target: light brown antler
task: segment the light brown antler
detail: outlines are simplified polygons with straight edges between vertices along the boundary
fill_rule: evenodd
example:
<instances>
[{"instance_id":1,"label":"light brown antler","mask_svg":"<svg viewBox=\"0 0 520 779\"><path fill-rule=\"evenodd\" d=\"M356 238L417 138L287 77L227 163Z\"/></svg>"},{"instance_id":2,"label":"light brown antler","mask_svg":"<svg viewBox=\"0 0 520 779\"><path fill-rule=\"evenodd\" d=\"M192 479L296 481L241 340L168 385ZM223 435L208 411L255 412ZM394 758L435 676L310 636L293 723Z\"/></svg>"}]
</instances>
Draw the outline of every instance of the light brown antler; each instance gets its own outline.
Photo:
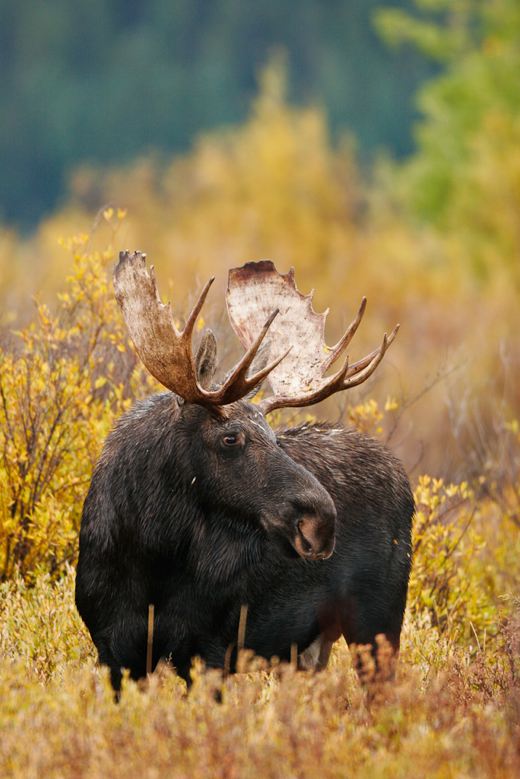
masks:
<instances>
[{"instance_id":1,"label":"light brown antler","mask_svg":"<svg viewBox=\"0 0 520 779\"><path fill-rule=\"evenodd\" d=\"M223 384L215 390L204 389L198 382L192 348L193 329L214 278L209 280L192 310L182 331L178 331L175 325L170 304L163 304L158 294L153 267L147 268L145 253L120 252L119 261L114 273L114 283L116 298L121 308L131 337L140 358L151 374L162 384L188 402L209 406L217 406L229 404L243 397L264 380L283 358L283 353L265 367L250 376L246 375L278 311L272 309L247 347L247 351L226 378Z\"/></svg>"},{"instance_id":2,"label":"light brown antler","mask_svg":"<svg viewBox=\"0 0 520 779\"><path fill-rule=\"evenodd\" d=\"M385 333L380 347L351 365L347 357L342 367L333 375L325 376L326 372L346 350L358 328L366 307L366 298L362 299L357 315L334 347L327 347L324 338L325 323L328 310L321 314L316 313L312 306L312 292L306 296L302 295L295 285L293 268L286 274L279 274L271 261L266 260L248 264L230 271L227 294L227 304L230 321L238 337L246 348L252 343L253 335L266 312L275 308L280 312L262 348L263 355L269 359L285 357L282 363L269 373L269 382L274 393L259 405L265 414L282 407L301 407L314 404L335 393L361 384L375 371L400 328L398 324L389 336Z\"/></svg>"}]
</instances>

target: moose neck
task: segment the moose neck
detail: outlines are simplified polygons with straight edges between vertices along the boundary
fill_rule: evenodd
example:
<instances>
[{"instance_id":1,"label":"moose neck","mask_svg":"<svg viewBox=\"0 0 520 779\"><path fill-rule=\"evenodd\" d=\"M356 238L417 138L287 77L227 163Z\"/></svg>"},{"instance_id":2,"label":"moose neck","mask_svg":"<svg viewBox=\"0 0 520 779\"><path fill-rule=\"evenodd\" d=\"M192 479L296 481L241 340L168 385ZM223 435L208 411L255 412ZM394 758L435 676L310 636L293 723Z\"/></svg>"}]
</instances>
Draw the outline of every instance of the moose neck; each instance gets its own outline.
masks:
<instances>
[{"instance_id":1,"label":"moose neck","mask_svg":"<svg viewBox=\"0 0 520 779\"><path fill-rule=\"evenodd\" d=\"M193 439L197 431L186 425L176 397L171 393L161 393L139 404L126 418L124 424L116 433L118 438L125 438L126 448L127 478L133 480L134 509L139 518L139 538L134 538L132 544L140 556L147 549L150 569L175 578L175 572L188 570L197 584L211 589L223 584L230 585L235 579L238 585L245 570L252 569L261 562L266 546L265 532L250 519L239 512L220 507L216 495L202 488L202 478L195 475L193 458L197 458ZM139 474L139 482L134 482L136 470ZM134 533L130 522L128 533Z\"/></svg>"},{"instance_id":2,"label":"moose neck","mask_svg":"<svg viewBox=\"0 0 520 779\"><path fill-rule=\"evenodd\" d=\"M187 558L188 565L197 583L210 589L223 585L241 587L249 576L262 564L266 550L266 538L262 529L253 527L240 516L234 516L215 508L202 514L202 521L192 526L191 538Z\"/></svg>"}]
</instances>

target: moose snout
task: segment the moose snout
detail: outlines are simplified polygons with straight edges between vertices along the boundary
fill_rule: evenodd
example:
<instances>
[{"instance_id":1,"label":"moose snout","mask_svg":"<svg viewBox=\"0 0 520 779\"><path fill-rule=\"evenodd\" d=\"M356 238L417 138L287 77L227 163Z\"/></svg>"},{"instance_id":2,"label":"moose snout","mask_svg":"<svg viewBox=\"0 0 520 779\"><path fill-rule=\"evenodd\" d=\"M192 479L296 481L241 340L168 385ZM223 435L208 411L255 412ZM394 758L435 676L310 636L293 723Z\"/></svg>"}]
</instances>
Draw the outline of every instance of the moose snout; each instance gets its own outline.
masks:
<instances>
[{"instance_id":1,"label":"moose snout","mask_svg":"<svg viewBox=\"0 0 520 779\"><path fill-rule=\"evenodd\" d=\"M298 520L296 526L296 533L293 542L293 546L300 556L306 559L315 560L324 560L329 558L333 554L335 543L335 523L334 518L325 519L315 514L306 514Z\"/></svg>"},{"instance_id":2,"label":"moose snout","mask_svg":"<svg viewBox=\"0 0 520 779\"><path fill-rule=\"evenodd\" d=\"M282 548L288 552L289 556L294 557L294 551L300 557L306 560L327 560L334 552L337 511L331 495L311 473L295 463L291 463L290 458L285 457L280 464L286 469L283 481L277 478L263 508L261 519L262 526L273 539L283 539ZM287 543L291 546L293 550L287 550Z\"/></svg>"},{"instance_id":3,"label":"moose snout","mask_svg":"<svg viewBox=\"0 0 520 779\"><path fill-rule=\"evenodd\" d=\"M319 484L319 488L306 491L293 501L293 534L290 542L298 555L305 559L312 560L326 560L332 555L335 546L336 514L335 506L330 495Z\"/></svg>"}]
</instances>

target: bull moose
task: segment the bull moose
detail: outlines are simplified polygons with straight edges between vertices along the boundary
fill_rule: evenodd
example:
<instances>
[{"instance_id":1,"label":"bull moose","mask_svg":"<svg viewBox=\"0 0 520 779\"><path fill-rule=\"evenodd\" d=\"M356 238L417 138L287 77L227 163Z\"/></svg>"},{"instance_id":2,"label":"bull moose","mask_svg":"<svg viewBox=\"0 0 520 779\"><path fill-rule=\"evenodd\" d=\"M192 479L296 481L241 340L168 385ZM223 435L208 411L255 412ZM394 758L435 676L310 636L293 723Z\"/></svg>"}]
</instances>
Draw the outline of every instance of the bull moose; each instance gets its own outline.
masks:
<instances>
[{"instance_id":1,"label":"bull moose","mask_svg":"<svg viewBox=\"0 0 520 779\"><path fill-rule=\"evenodd\" d=\"M397 326L375 351L327 376L330 367L344 354L362 319L366 300L336 346L327 348L324 338L325 315L314 312L310 298L297 291L293 271L280 275L270 261L252 262L229 272L227 314L246 352L220 384L215 384L216 340L211 331L205 331L195 357L192 345L193 331L213 279L209 281L180 331L170 306L162 303L144 253L121 252L114 276L115 292L135 348L146 368L168 390L136 403L119 421L107 439L83 507L75 602L98 650L100 662L109 666L113 688L120 691L123 668L136 680L146 674L149 603L154 605L152 668L162 658L168 659L189 685L191 660L199 655L209 668L235 667L237 630L242 605L248 607L244 644L261 657L288 660L296 647L303 667L324 668L333 642L343 635L349 645L376 645L377 634L384 634L394 650L398 650L411 561L410 533L414 506L408 479L399 461L380 442L358 432L327 424L306 424L274 432L265 417L276 408L308 406L365 381L377 367L397 333ZM257 404L250 397L267 378L272 392Z\"/></svg>"}]
</instances>

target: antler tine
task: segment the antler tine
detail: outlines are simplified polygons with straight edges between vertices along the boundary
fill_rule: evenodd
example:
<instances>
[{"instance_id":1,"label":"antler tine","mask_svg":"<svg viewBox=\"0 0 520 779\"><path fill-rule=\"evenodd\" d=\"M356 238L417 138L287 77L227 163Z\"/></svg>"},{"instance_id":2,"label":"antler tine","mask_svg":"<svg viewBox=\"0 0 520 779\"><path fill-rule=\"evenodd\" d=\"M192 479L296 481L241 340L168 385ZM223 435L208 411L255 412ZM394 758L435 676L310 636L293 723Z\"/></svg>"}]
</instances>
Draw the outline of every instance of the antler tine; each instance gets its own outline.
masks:
<instances>
[{"instance_id":1,"label":"antler tine","mask_svg":"<svg viewBox=\"0 0 520 779\"><path fill-rule=\"evenodd\" d=\"M236 381L231 386L223 395L223 399L219 401L222 404L228 404L243 397L262 382L282 361L286 357L290 350L290 348L275 360L252 376L248 377L243 375ZM227 388L227 383L222 386Z\"/></svg>"},{"instance_id":2,"label":"antler tine","mask_svg":"<svg viewBox=\"0 0 520 779\"><path fill-rule=\"evenodd\" d=\"M322 369L322 376L326 372L331 365L336 361L349 345L357 330L366 310L367 299L364 295L355 318L350 324L342 337L332 349L331 353L328 358L324 361Z\"/></svg>"},{"instance_id":3,"label":"antler tine","mask_svg":"<svg viewBox=\"0 0 520 779\"><path fill-rule=\"evenodd\" d=\"M400 326L397 324L389 336L385 333L380 347L349 367L348 356L341 369L332 376L327 378L321 386L303 395L293 397L283 396L273 396L263 401L260 405L262 413L266 414L278 408L287 407L302 407L312 405L326 399L336 392L352 388L362 383L370 377L382 360L386 352L396 336Z\"/></svg>"},{"instance_id":4,"label":"antler tine","mask_svg":"<svg viewBox=\"0 0 520 779\"><path fill-rule=\"evenodd\" d=\"M347 378L342 389L348 389L357 386L370 377L382 360L389 346L387 334L385 332L382 343L374 358L363 370L359 370L357 374L352 375Z\"/></svg>"},{"instance_id":5,"label":"antler tine","mask_svg":"<svg viewBox=\"0 0 520 779\"><path fill-rule=\"evenodd\" d=\"M304 395L296 396L284 396L276 395L265 399L259 405L264 415L278 408L287 407L301 407L315 404L325 399L342 388L342 383L348 371L349 365L349 360L347 356L345 363L333 376L327 378L324 384Z\"/></svg>"},{"instance_id":6,"label":"antler tine","mask_svg":"<svg viewBox=\"0 0 520 779\"><path fill-rule=\"evenodd\" d=\"M381 347L378 347L361 359L357 361L350 366L348 377L349 378L361 372L380 352ZM389 336L387 336L387 348L392 344L400 328L398 323L394 328Z\"/></svg>"},{"instance_id":7,"label":"antler tine","mask_svg":"<svg viewBox=\"0 0 520 779\"><path fill-rule=\"evenodd\" d=\"M246 381L248 386L248 391L252 389L263 381L282 361L291 351L292 347L290 347L283 353L279 357L250 377L246 377Z\"/></svg>"},{"instance_id":8,"label":"antler tine","mask_svg":"<svg viewBox=\"0 0 520 779\"><path fill-rule=\"evenodd\" d=\"M247 378L247 373L271 325L276 317L279 313L279 309L275 309L269 317L262 328L259 334L217 392L220 403L229 403L242 397L261 382L281 361L286 355L288 351L252 376Z\"/></svg>"},{"instance_id":9,"label":"antler tine","mask_svg":"<svg viewBox=\"0 0 520 779\"><path fill-rule=\"evenodd\" d=\"M208 281L203 289L188 318L182 333L183 336L191 341L192 332L201 310L203 306L209 291L216 277L211 277Z\"/></svg>"}]
</instances>

